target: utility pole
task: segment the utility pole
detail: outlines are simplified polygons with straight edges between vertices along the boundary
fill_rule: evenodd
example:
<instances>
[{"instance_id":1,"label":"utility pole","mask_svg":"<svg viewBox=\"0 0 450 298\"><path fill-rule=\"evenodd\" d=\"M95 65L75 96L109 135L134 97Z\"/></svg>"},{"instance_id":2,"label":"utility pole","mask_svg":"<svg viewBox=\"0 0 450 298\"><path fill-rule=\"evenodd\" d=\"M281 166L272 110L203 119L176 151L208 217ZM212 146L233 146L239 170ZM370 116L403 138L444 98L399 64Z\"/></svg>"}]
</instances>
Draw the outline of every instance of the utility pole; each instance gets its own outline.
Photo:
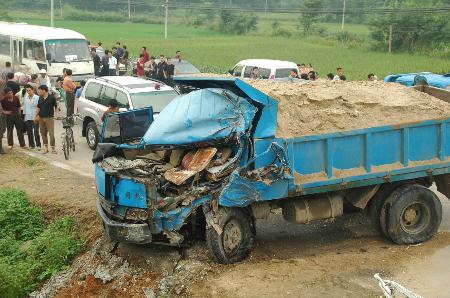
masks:
<instances>
[{"instance_id":1,"label":"utility pole","mask_svg":"<svg viewBox=\"0 0 450 298\"><path fill-rule=\"evenodd\" d=\"M50 6L51 4L50 13L50 19L51 27L54 27L54 1L52 0L51 1Z\"/></svg>"},{"instance_id":2,"label":"utility pole","mask_svg":"<svg viewBox=\"0 0 450 298\"><path fill-rule=\"evenodd\" d=\"M392 51L392 24L390 24L389 27L389 35L388 48L388 52L391 53Z\"/></svg>"},{"instance_id":3,"label":"utility pole","mask_svg":"<svg viewBox=\"0 0 450 298\"><path fill-rule=\"evenodd\" d=\"M63 17L63 11L62 4L62 0L59 1L60 7L60 16Z\"/></svg>"},{"instance_id":4,"label":"utility pole","mask_svg":"<svg viewBox=\"0 0 450 298\"><path fill-rule=\"evenodd\" d=\"M167 39L168 35L168 0L166 0L165 3L165 39Z\"/></svg>"},{"instance_id":5,"label":"utility pole","mask_svg":"<svg viewBox=\"0 0 450 298\"><path fill-rule=\"evenodd\" d=\"M267 15L268 4L268 0L266 0L265 5L265 15Z\"/></svg>"},{"instance_id":6,"label":"utility pole","mask_svg":"<svg viewBox=\"0 0 450 298\"><path fill-rule=\"evenodd\" d=\"M342 21L341 30L344 31L345 18L346 6L346 0L343 0L343 6Z\"/></svg>"},{"instance_id":7,"label":"utility pole","mask_svg":"<svg viewBox=\"0 0 450 298\"><path fill-rule=\"evenodd\" d=\"M131 21L131 0L128 0L128 16L130 23Z\"/></svg>"}]
</instances>

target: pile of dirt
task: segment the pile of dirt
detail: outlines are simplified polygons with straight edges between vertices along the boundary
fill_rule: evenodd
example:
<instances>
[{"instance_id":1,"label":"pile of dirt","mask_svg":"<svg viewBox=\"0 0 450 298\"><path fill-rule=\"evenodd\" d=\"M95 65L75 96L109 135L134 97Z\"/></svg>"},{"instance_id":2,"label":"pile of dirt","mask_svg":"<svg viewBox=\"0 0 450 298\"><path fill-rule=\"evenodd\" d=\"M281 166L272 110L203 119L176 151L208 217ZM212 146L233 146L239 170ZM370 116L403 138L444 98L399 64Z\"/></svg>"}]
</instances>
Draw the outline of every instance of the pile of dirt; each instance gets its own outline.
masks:
<instances>
[{"instance_id":1,"label":"pile of dirt","mask_svg":"<svg viewBox=\"0 0 450 298\"><path fill-rule=\"evenodd\" d=\"M401 85L392 83L359 81L345 82L326 81L322 80L307 83L276 82L265 80L246 80L249 84L279 101L278 116L278 128L275 136L285 138L326 133L395 124L400 124L433 119L440 119L450 117L450 104L429 95Z\"/></svg>"}]
</instances>

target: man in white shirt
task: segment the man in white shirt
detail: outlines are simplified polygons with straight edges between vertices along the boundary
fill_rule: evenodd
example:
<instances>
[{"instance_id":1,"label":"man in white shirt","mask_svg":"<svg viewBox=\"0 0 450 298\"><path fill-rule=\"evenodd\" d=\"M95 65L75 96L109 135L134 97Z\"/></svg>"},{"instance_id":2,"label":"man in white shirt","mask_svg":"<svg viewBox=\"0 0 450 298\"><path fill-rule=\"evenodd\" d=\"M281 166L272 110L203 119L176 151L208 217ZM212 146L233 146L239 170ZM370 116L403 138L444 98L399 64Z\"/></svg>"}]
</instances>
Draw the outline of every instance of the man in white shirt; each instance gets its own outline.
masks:
<instances>
[{"instance_id":1,"label":"man in white shirt","mask_svg":"<svg viewBox=\"0 0 450 298\"><path fill-rule=\"evenodd\" d=\"M47 71L44 69L40 69L38 79L37 77L37 82L38 86L45 85L49 88L51 87L51 83L50 79L47 74Z\"/></svg>"},{"instance_id":2,"label":"man in white shirt","mask_svg":"<svg viewBox=\"0 0 450 298\"><path fill-rule=\"evenodd\" d=\"M39 96L34 93L34 88L30 85L25 85L26 92L23 98L23 111L25 118L24 117L25 122L28 139L29 148L33 150L36 146L39 151L41 148L39 129L39 125L35 122L36 110L39 100Z\"/></svg>"},{"instance_id":3,"label":"man in white shirt","mask_svg":"<svg viewBox=\"0 0 450 298\"><path fill-rule=\"evenodd\" d=\"M116 76L117 70L117 60L112 54L112 52L110 52L108 53L109 61L109 75L112 76Z\"/></svg>"}]
</instances>

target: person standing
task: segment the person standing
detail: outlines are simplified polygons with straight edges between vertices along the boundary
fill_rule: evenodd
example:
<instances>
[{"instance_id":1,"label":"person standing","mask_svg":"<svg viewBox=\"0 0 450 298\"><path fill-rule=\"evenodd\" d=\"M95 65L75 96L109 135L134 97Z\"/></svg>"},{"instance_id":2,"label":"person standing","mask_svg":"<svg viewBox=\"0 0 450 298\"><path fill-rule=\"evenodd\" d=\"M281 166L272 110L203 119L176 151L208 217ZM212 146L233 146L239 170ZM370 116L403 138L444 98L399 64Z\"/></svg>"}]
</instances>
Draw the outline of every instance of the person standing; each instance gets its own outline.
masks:
<instances>
[{"instance_id":1,"label":"person standing","mask_svg":"<svg viewBox=\"0 0 450 298\"><path fill-rule=\"evenodd\" d=\"M19 99L15 96L11 88L6 87L4 91L5 92L5 96L1 103L3 110L3 114L7 115L6 116L7 134L8 145L12 148L14 144L13 135L14 126L15 127L20 146L21 148L25 148L25 142L23 132L23 123L21 118L20 111L21 107Z\"/></svg>"},{"instance_id":2,"label":"person standing","mask_svg":"<svg viewBox=\"0 0 450 298\"><path fill-rule=\"evenodd\" d=\"M182 55L181 51L177 50L174 58L176 60L179 62L183 61L182 60Z\"/></svg>"},{"instance_id":3,"label":"person standing","mask_svg":"<svg viewBox=\"0 0 450 298\"><path fill-rule=\"evenodd\" d=\"M140 54L140 56L138 60L137 58L136 67L136 72L137 76L142 77L146 76L145 75L144 62L143 63L144 57L143 59L143 54Z\"/></svg>"},{"instance_id":4,"label":"person standing","mask_svg":"<svg viewBox=\"0 0 450 298\"><path fill-rule=\"evenodd\" d=\"M145 63L148 61L149 61L150 56L148 52L147 53L147 49L144 45L142 48L142 52L144 60L144 64Z\"/></svg>"},{"instance_id":5,"label":"person standing","mask_svg":"<svg viewBox=\"0 0 450 298\"><path fill-rule=\"evenodd\" d=\"M291 69L290 74L289 78L290 77L292 79L300 79L298 74L298 70L296 69Z\"/></svg>"},{"instance_id":6,"label":"person standing","mask_svg":"<svg viewBox=\"0 0 450 298\"><path fill-rule=\"evenodd\" d=\"M54 116L57 109L58 109L57 102L54 96L48 93L49 89L46 85L42 85L38 87L39 99L36 111L35 121L39 123L39 127L43 142L44 146L44 154L48 153L49 151L48 137L50 137L50 145L52 149L52 154L57 154L55 148L54 125Z\"/></svg>"},{"instance_id":7,"label":"person standing","mask_svg":"<svg viewBox=\"0 0 450 298\"><path fill-rule=\"evenodd\" d=\"M15 81L14 77L14 73L11 72L7 74L7 78L6 87L10 88L15 96L20 90L20 85Z\"/></svg>"},{"instance_id":8,"label":"person standing","mask_svg":"<svg viewBox=\"0 0 450 298\"><path fill-rule=\"evenodd\" d=\"M51 87L51 83L50 79L47 74L47 71L44 69L40 69L39 74L37 81L38 86L43 85L45 85L50 88Z\"/></svg>"},{"instance_id":9,"label":"person standing","mask_svg":"<svg viewBox=\"0 0 450 298\"><path fill-rule=\"evenodd\" d=\"M125 66L126 71L128 71L128 66L129 52L126 45L123 45L123 54L121 60L122 60L122 64L126 65Z\"/></svg>"},{"instance_id":10,"label":"person standing","mask_svg":"<svg viewBox=\"0 0 450 298\"><path fill-rule=\"evenodd\" d=\"M162 53L160 56L160 60L157 66L157 80L164 82L165 82L165 80L164 69L166 64L165 57Z\"/></svg>"},{"instance_id":11,"label":"person standing","mask_svg":"<svg viewBox=\"0 0 450 298\"><path fill-rule=\"evenodd\" d=\"M117 58L118 62L121 62L122 63L121 59L122 59L124 52L124 50L120 42L116 42L116 60Z\"/></svg>"},{"instance_id":12,"label":"person standing","mask_svg":"<svg viewBox=\"0 0 450 298\"><path fill-rule=\"evenodd\" d=\"M95 48L91 48L91 56L93 60L94 68L95 77L96 76L100 76L101 65L101 61L100 58L97 53Z\"/></svg>"},{"instance_id":13,"label":"person standing","mask_svg":"<svg viewBox=\"0 0 450 298\"><path fill-rule=\"evenodd\" d=\"M10 73L14 73L14 72L11 66L11 62L6 62L4 67L1 72L1 78L4 82L5 81L8 79L7 76Z\"/></svg>"},{"instance_id":14,"label":"person standing","mask_svg":"<svg viewBox=\"0 0 450 298\"><path fill-rule=\"evenodd\" d=\"M66 99L67 117L68 117L74 114L75 96L75 92L76 86L73 81L72 76L72 71L71 69L67 69L65 78L64 78L62 86L64 90L66 95Z\"/></svg>"},{"instance_id":15,"label":"person standing","mask_svg":"<svg viewBox=\"0 0 450 298\"><path fill-rule=\"evenodd\" d=\"M333 80L336 81L346 81L346 75L345 77L344 72L342 68L340 67L338 68L337 69L337 73L334 77Z\"/></svg>"},{"instance_id":16,"label":"person standing","mask_svg":"<svg viewBox=\"0 0 450 298\"><path fill-rule=\"evenodd\" d=\"M108 76L109 74L109 57L110 51L106 49L105 54L101 59L102 63L101 74L101 76Z\"/></svg>"},{"instance_id":17,"label":"person standing","mask_svg":"<svg viewBox=\"0 0 450 298\"><path fill-rule=\"evenodd\" d=\"M24 121L25 119L25 123L28 139L28 144L30 149L34 149L36 146L38 151L41 150L41 146L39 130L39 125L35 121L36 111L39 100L39 96L34 93L34 88L30 85L26 85L25 88L26 92L24 96L23 107L23 112L25 116Z\"/></svg>"},{"instance_id":18,"label":"person standing","mask_svg":"<svg viewBox=\"0 0 450 298\"><path fill-rule=\"evenodd\" d=\"M173 63L172 64L172 59L168 57L166 65L164 67L164 74L165 80L168 85L173 87L174 86L173 75L174 77L175 67Z\"/></svg>"},{"instance_id":19,"label":"person standing","mask_svg":"<svg viewBox=\"0 0 450 298\"><path fill-rule=\"evenodd\" d=\"M109 76L116 76L117 72L117 65L118 63L116 57L113 56L112 52L108 52L108 58L109 72Z\"/></svg>"},{"instance_id":20,"label":"person standing","mask_svg":"<svg viewBox=\"0 0 450 298\"><path fill-rule=\"evenodd\" d=\"M6 115L5 115L0 101L0 155L5 154L5 152L3 149L2 142L4 133L5 133L7 125L6 122ZM3 80L0 80L0 98L3 98L4 96L3 88L5 84Z\"/></svg>"},{"instance_id":21,"label":"person standing","mask_svg":"<svg viewBox=\"0 0 450 298\"><path fill-rule=\"evenodd\" d=\"M102 46L102 42L98 42L97 50L100 51L105 52L104 48Z\"/></svg>"}]
</instances>

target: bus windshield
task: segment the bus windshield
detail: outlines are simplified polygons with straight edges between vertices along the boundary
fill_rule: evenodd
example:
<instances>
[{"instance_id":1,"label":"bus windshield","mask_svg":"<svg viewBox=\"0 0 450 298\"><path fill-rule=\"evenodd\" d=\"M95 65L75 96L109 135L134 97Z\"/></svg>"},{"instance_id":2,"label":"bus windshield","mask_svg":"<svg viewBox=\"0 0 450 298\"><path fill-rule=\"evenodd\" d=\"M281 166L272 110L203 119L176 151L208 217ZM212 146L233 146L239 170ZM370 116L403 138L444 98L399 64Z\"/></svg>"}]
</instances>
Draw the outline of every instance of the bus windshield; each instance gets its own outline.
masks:
<instances>
[{"instance_id":1,"label":"bus windshield","mask_svg":"<svg viewBox=\"0 0 450 298\"><path fill-rule=\"evenodd\" d=\"M46 47L47 57L52 62L66 62L87 61L91 60L88 45L86 40L80 39L62 39L58 40L47 40L45 43Z\"/></svg>"}]
</instances>

